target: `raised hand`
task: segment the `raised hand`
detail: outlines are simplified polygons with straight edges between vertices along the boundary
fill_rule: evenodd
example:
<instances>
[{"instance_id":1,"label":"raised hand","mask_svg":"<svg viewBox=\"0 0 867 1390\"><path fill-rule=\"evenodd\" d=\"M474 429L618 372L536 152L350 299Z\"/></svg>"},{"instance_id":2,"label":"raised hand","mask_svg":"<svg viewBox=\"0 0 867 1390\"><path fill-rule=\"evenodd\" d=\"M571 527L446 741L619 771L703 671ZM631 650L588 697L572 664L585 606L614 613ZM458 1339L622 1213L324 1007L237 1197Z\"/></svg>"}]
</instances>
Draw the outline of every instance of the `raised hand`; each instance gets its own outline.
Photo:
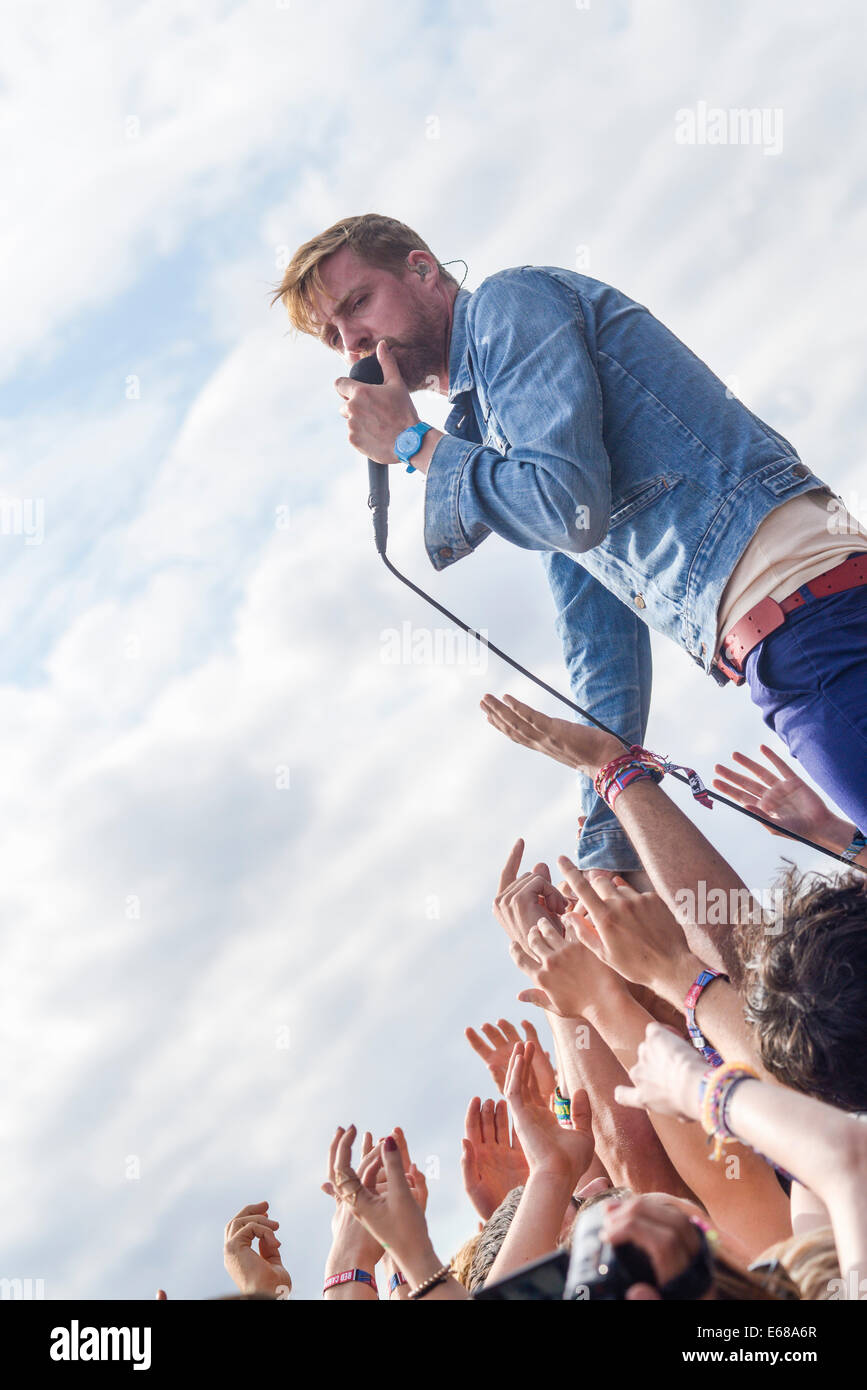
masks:
<instances>
[{"instance_id":1,"label":"raised hand","mask_svg":"<svg viewBox=\"0 0 867 1390\"><path fill-rule=\"evenodd\" d=\"M564 915L565 936L560 936L543 918L529 933L527 953L515 943L510 949L513 960L535 986L518 994L520 1002L532 1004L564 1018L583 1018L588 1008L607 1001L616 1008L617 999L625 992L626 986L618 974L584 945L578 934L578 923L586 920L578 912Z\"/></svg>"},{"instance_id":2,"label":"raised hand","mask_svg":"<svg viewBox=\"0 0 867 1390\"><path fill-rule=\"evenodd\" d=\"M478 1096L469 1102L465 1123L465 1136L462 1142L461 1170L466 1192L476 1210L485 1222L490 1217L509 1192L526 1181L529 1171L528 1165L516 1135L511 1137L508 1107L505 1100L481 1102Z\"/></svg>"},{"instance_id":3,"label":"raised hand","mask_svg":"<svg viewBox=\"0 0 867 1390\"><path fill-rule=\"evenodd\" d=\"M391 1132L400 1153L406 1180L412 1192L422 1211L426 1210L428 1198L427 1180L419 1168L411 1159L404 1131L398 1125ZM377 1178L377 1189L383 1189L387 1182L387 1175L384 1168L380 1168ZM362 1151L364 1157L365 1152L364 1147ZM380 1143L385 1142L381 1138Z\"/></svg>"},{"instance_id":4,"label":"raised hand","mask_svg":"<svg viewBox=\"0 0 867 1390\"><path fill-rule=\"evenodd\" d=\"M637 1063L629 1071L631 1087L619 1086L615 1088L615 1101L624 1106L650 1110L657 1114L674 1116L684 1119L698 1119L699 1084L708 1065L692 1045L666 1027L655 1022L648 1025L645 1037L639 1047Z\"/></svg>"},{"instance_id":5,"label":"raised hand","mask_svg":"<svg viewBox=\"0 0 867 1390\"><path fill-rule=\"evenodd\" d=\"M535 1084L531 1066L534 1043L515 1043L506 1080L505 1095L510 1107L516 1132L529 1166L530 1176L543 1173L559 1179L566 1178L574 1185L589 1166L594 1150L589 1099L585 1090L578 1090L571 1097L571 1119L568 1127L560 1124Z\"/></svg>"},{"instance_id":6,"label":"raised hand","mask_svg":"<svg viewBox=\"0 0 867 1390\"><path fill-rule=\"evenodd\" d=\"M336 1165L339 1146L345 1130L338 1128L331 1142L328 1158L328 1177L321 1190L336 1200L332 1220L332 1245L326 1268L327 1276L349 1268L361 1268L372 1274L383 1253L382 1245L355 1220L351 1209L340 1200L338 1175ZM370 1131L363 1135L359 1175L367 1183L376 1155ZM348 1286L329 1290L325 1297L332 1301L341 1301L354 1297L369 1299L374 1295L369 1286Z\"/></svg>"},{"instance_id":7,"label":"raised hand","mask_svg":"<svg viewBox=\"0 0 867 1390\"><path fill-rule=\"evenodd\" d=\"M496 1026L487 1022L481 1026L487 1042L470 1027L465 1030L465 1035L471 1046L487 1067L498 1090L504 1094L505 1078L515 1043L523 1040L514 1025L507 1020L501 1018ZM522 1025L528 1040L536 1044L533 1069L540 1092L547 1097L553 1094L556 1084L553 1066L542 1048L533 1025L525 1021Z\"/></svg>"},{"instance_id":8,"label":"raised hand","mask_svg":"<svg viewBox=\"0 0 867 1390\"><path fill-rule=\"evenodd\" d=\"M525 943L528 930L537 921L540 913L546 916L559 927L558 916L569 907L569 902L552 883L549 868L543 863L537 864L532 872L519 873L525 842L520 838L512 848L500 876L497 893L493 905L493 912L511 940Z\"/></svg>"},{"instance_id":9,"label":"raised hand","mask_svg":"<svg viewBox=\"0 0 867 1390\"><path fill-rule=\"evenodd\" d=\"M387 1246L405 1272L409 1272L420 1251L431 1249L425 1216L405 1176L402 1157L395 1138L390 1135L363 1159L357 1172L352 1168L351 1149L357 1132L354 1125L346 1129L338 1128L333 1164L333 1183L339 1206L370 1236L380 1250ZM383 1169L387 1180L384 1185L377 1182Z\"/></svg>"},{"instance_id":10,"label":"raised hand","mask_svg":"<svg viewBox=\"0 0 867 1390\"><path fill-rule=\"evenodd\" d=\"M568 857L561 856L558 862L583 911L563 915L564 925L573 929L579 942L626 981L648 986L657 993L667 995L668 981L693 976L700 964L690 951L682 927L661 898L654 892L637 892L620 877L579 871Z\"/></svg>"},{"instance_id":11,"label":"raised hand","mask_svg":"<svg viewBox=\"0 0 867 1390\"><path fill-rule=\"evenodd\" d=\"M575 768L591 777L606 763L626 751L620 740L593 727L567 720L550 717L506 694L502 701L487 693L479 704L489 723L516 743L537 751L571 768Z\"/></svg>"},{"instance_id":12,"label":"raised hand","mask_svg":"<svg viewBox=\"0 0 867 1390\"><path fill-rule=\"evenodd\" d=\"M275 1233L280 1223L268 1217L268 1201L263 1201L245 1207L226 1224L224 1240L224 1266L241 1293L263 1293L288 1297L292 1284L291 1277L282 1264L280 1253L280 1242ZM258 1240L258 1253L253 1247Z\"/></svg>"},{"instance_id":13,"label":"raised hand","mask_svg":"<svg viewBox=\"0 0 867 1390\"><path fill-rule=\"evenodd\" d=\"M766 745L760 745L761 751L773 771L736 750L731 757L753 775L748 776L722 764L715 765L714 788L746 808L756 811L779 824L779 830L768 828L771 834L784 836L787 830L821 842L834 838L834 828L841 823L818 794L811 789L782 758Z\"/></svg>"}]
</instances>

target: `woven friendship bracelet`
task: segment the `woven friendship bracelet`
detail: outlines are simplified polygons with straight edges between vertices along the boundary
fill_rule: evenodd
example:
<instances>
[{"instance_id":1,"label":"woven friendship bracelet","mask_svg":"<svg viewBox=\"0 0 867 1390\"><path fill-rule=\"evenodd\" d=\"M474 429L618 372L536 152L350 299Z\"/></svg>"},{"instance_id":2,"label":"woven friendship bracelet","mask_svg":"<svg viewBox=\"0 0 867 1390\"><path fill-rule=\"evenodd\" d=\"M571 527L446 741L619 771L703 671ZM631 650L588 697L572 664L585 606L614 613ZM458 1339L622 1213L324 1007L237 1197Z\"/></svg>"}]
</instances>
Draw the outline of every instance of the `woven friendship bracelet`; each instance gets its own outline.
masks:
<instances>
[{"instance_id":1,"label":"woven friendship bracelet","mask_svg":"<svg viewBox=\"0 0 867 1390\"><path fill-rule=\"evenodd\" d=\"M858 856L867 846L867 838L859 829L855 833L850 843L842 853L842 858L849 863L854 863Z\"/></svg>"},{"instance_id":2,"label":"woven friendship bracelet","mask_svg":"<svg viewBox=\"0 0 867 1390\"><path fill-rule=\"evenodd\" d=\"M554 1097L554 1113L559 1123L565 1127L571 1127L571 1103L569 1098L562 1095L558 1087L556 1087Z\"/></svg>"},{"instance_id":3,"label":"woven friendship bracelet","mask_svg":"<svg viewBox=\"0 0 867 1390\"><path fill-rule=\"evenodd\" d=\"M398 1287L406 1285L408 1282L399 1270L395 1270L389 1282L389 1295L393 1294Z\"/></svg>"},{"instance_id":4,"label":"woven friendship bracelet","mask_svg":"<svg viewBox=\"0 0 867 1390\"><path fill-rule=\"evenodd\" d=\"M617 796L632 781L642 778L650 778L656 782L660 782L665 772L681 772L687 778L693 797L709 809L713 809L713 803L707 790L695 770L676 764L639 745L632 745L626 753L611 761L599 770L594 781L594 787L597 793L612 808Z\"/></svg>"},{"instance_id":5,"label":"woven friendship bracelet","mask_svg":"<svg viewBox=\"0 0 867 1390\"><path fill-rule=\"evenodd\" d=\"M711 981L721 976L720 972L704 967L685 996L684 1007L687 1027L693 1045L710 1064L715 1069L722 1064L722 1057L707 1041L696 1022L695 1010L702 993Z\"/></svg>"},{"instance_id":6,"label":"woven friendship bracelet","mask_svg":"<svg viewBox=\"0 0 867 1390\"><path fill-rule=\"evenodd\" d=\"M701 1123L705 1132L714 1143L711 1160L718 1161L722 1155L725 1144L737 1138L725 1124L725 1105L730 1092L737 1084L745 1079L758 1079L758 1073L752 1068L742 1063L722 1063L719 1067L710 1069L703 1078L701 1106Z\"/></svg>"},{"instance_id":7,"label":"woven friendship bracelet","mask_svg":"<svg viewBox=\"0 0 867 1390\"><path fill-rule=\"evenodd\" d=\"M775 1169L782 1177L792 1181L798 1180L793 1175L748 1143L734 1134L728 1120L728 1107L735 1088L745 1079L760 1079L756 1070L743 1063L723 1063L718 1068L709 1070L703 1077L700 1092L701 1119L702 1127L714 1142L714 1147L710 1157L713 1162L721 1157L726 1143L735 1141L751 1149L756 1155Z\"/></svg>"}]
</instances>

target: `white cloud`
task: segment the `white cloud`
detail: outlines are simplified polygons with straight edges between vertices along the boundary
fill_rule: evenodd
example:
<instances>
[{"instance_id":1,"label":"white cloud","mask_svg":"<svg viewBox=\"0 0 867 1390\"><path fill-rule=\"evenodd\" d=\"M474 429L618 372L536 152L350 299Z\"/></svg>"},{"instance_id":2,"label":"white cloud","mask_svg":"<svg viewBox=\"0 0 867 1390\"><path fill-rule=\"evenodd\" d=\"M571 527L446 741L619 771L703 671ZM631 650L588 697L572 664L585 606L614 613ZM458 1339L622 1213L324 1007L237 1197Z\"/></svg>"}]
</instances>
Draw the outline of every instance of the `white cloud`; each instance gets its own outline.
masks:
<instances>
[{"instance_id":1,"label":"white cloud","mask_svg":"<svg viewBox=\"0 0 867 1390\"><path fill-rule=\"evenodd\" d=\"M2 256L15 269L0 330L0 370L23 373L0 421L5 494L46 498L46 543L30 550L3 536L8 578L0 590L5 831L0 879L8 1046L4 1050L5 1230L10 1272L46 1277L49 1294L207 1296L223 1288L221 1226L245 1201L272 1199L300 1293L315 1296L328 1238L328 1203L316 1195L326 1143L336 1122L406 1127L419 1154L442 1159L430 1202L438 1248L448 1255L474 1225L457 1177L463 1107L486 1077L462 1039L463 1026L512 1010L519 987L489 911L501 861L519 833L533 861L572 848L576 810L571 776L496 738L476 708L485 689L537 695L492 657L487 670L382 664L382 630L443 622L385 572L373 551L364 463L347 449L331 383L340 366L310 342L293 343L267 297L279 254L342 214L377 207L416 224L441 256L465 256L472 286L505 263L574 263L576 245L589 246L590 273L618 284L661 317L842 489L853 486L863 417L856 366L864 330L859 282L864 206L853 181L859 134L838 104L858 61L840 22L787 7L561 6L546 24L512 0L456 17L457 8L270 5L28 7L2 51L0 112L14 130L15 196ZM422 482L395 470L390 555L411 577L554 685L567 690L538 559L489 539L475 556L436 576L422 550ZM721 691L659 642L652 742L702 770L764 733L744 691ZM674 110L697 100L783 107L786 145L778 160L753 149L681 149L673 143ZM779 848L723 809L695 814L756 887L769 879ZM184 309L160 278L172 256L185 266ZM110 318L114 302L139 292L135 315ZM122 399L128 372L141 375L141 400ZM804 61L820 46L824 61L805 82Z\"/></svg>"}]
</instances>

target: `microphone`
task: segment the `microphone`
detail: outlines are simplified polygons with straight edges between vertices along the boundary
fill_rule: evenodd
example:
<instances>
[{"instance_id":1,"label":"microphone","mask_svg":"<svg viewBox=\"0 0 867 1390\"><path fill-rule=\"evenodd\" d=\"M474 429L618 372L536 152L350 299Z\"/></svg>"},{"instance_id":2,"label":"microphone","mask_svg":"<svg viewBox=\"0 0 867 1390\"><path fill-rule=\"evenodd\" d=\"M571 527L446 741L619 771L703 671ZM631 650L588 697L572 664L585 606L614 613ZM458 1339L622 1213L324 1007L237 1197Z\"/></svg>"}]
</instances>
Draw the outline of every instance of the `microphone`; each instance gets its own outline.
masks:
<instances>
[{"instance_id":1,"label":"microphone","mask_svg":"<svg viewBox=\"0 0 867 1390\"><path fill-rule=\"evenodd\" d=\"M369 486L368 506L372 510L375 541L377 552L384 556L386 551L388 522L388 509L390 498L388 475L389 467L368 458ZM383 383L383 372L375 353L359 359L350 369L349 377L366 384L379 385Z\"/></svg>"}]
</instances>

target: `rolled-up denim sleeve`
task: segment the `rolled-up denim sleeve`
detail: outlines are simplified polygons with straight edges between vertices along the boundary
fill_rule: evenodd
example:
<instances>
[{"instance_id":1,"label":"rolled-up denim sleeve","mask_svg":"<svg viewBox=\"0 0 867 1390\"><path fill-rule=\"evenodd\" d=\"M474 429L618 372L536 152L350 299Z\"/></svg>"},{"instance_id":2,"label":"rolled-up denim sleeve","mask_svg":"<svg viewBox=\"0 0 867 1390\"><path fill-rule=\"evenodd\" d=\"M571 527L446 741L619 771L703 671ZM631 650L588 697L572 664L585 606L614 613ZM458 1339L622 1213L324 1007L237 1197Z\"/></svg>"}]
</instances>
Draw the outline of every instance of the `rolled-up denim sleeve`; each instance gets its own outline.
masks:
<instances>
[{"instance_id":1,"label":"rolled-up denim sleeve","mask_svg":"<svg viewBox=\"0 0 867 1390\"><path fill-rule=\"evenodd\" d=\"M446 435L437 443L428 467L425 498L425 545L434 568L440 569L472 550L492 531L518 547L579 554L598 545L607 533L610 510L610 463L603 443L601 388L583 333L580 305L567 288L544 271L529 267L491 277L474 293L467 312L467 330L477 375L476 388L498 433L507 444L506 452Z\"/></svg>"},{"instance_id":2,"label":"rolled-up denim sleeve","mask_svg":"<svg viewBox=\"0 0 867 1390\"><path fill-rule=\"evenodd\" d=\"M561 640L572 693L575 701L629 742L643 744L649 714L652 672L650 637L647 626L578 562L557 552L542 557L556 609L556 629ZM625 830L605 802L596 794L591 779L580 775L578 789L579 813L588 816L577 847L579 868L602 868L624 872L642 868ZM578 723L590 722L575 716Z\"/></svg>"}]
</instances>

